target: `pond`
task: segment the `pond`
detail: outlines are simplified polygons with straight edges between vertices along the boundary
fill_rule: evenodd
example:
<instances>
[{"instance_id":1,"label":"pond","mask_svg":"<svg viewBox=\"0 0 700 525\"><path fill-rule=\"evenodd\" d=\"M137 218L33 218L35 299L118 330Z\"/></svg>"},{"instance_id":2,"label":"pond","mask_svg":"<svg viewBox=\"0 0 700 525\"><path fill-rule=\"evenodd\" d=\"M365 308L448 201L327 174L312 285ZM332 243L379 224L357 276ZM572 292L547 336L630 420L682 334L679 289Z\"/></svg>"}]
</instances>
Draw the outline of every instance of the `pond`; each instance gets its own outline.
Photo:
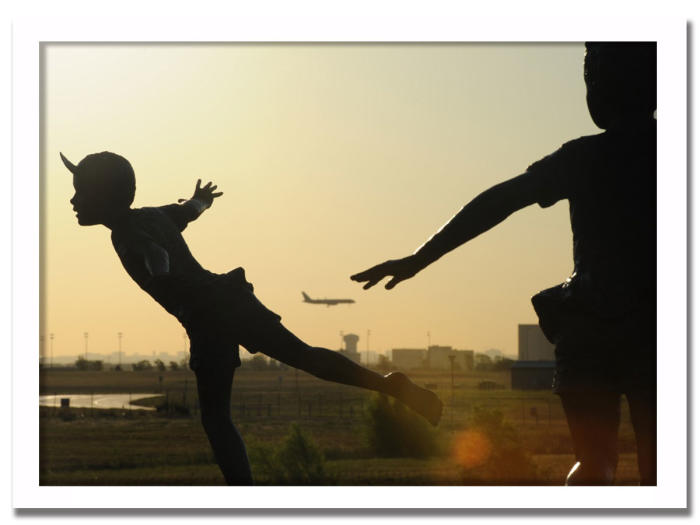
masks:
<instances>
[{"instance_id":1,"label":"pond","mask_svg":"<svg viewBox=\"0 0 700 525\"><path fill-rule=\"evenodd\" d=\"M132 402L138 400L148 398L161 396L161 394L151 393L129 393L125 394L66 394L44 395L40 395L40 406L46 406L61 407L61 398L69 398L70 407L77 408L112 409L143 410L154 411L156 408L133 405Z\"/></svg>"}]
</instances>

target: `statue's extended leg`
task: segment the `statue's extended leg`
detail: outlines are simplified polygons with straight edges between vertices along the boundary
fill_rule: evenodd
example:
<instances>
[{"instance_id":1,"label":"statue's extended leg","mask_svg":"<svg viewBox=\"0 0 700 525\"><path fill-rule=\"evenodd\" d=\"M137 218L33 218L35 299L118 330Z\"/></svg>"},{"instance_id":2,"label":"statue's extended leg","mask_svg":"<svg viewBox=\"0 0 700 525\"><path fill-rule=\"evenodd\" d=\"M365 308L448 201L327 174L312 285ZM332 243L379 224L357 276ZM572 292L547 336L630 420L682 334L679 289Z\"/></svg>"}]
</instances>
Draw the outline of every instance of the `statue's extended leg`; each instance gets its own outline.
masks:
<instances>
[{"instance_id":1,"label":"statue's extended leg","mask_svg":"<svg viewBox=\"0 0 700 525\"><path fill-rule=\"evenodd\" d=\"M577 392L560 394L573 442L577 463L572 467L566 480L566 485L610 485L614 481L618 458L617 446L620 417L620 394L609 392Z\"/></svg>"},{"instance_id":2,"label":"statue's extended leg","mask_svg":"<svg viewBox=\"0 0 700 525\"><path fill-rule=\"evenodd\" d=\"M201 420L213 451L214 455L228 485L252 485L253 481L248 458L243 440L231 420L230 398L234 371L234 363L230 359L224 359L207 361L195 370L201 413ZM234 357L229 343L226 356Z\"/></svg>"},{"instance_id":3,"label":"statue's extended leg","mask_svg":"<svg viewBox=\"0 0 700 525\"><path fill-rule=\"evenodd\" d=\"M414 384L403 374L395 373L384 376L363 367L339 353L323 348L309 346L280 324L275 325L266 328L265 333L258 333L256 338L247 345L245 341L240 341L248 350L259 351L290 366L303 370L319 378L329 381L364 388L391 395L395 397L430 421L434 426L439 422L442 410L442 403L435 394Z\"/></svg>"}]
</instances>

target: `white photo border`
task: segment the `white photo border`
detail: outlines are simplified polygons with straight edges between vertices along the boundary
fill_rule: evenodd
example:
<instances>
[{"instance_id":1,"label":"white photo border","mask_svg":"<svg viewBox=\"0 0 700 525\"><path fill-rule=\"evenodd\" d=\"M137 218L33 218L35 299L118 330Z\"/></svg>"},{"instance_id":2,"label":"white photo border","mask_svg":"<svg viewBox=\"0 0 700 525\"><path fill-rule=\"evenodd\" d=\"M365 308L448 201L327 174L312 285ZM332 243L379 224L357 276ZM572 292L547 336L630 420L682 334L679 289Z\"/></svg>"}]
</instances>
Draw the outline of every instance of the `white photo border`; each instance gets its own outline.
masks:
<instances>
[{"instance_id":1,"label":"white photo border","mask_svg":"<svg viewBox=\"0 0 700 525\"><path fill-rule=\"evenodd\" d=\"M512 509L569 508L627 509L652 508L688 508L687 273L687 209L686 20L666 18L522 18L411 17L398 14L392 17L378 16L307 17L292 23L285 17L233 17L214 19L178 18L58 18L17 20L13 25L13 124L12 183L13 193L12 255L13 280L12 371L13 507L18 508L354 508ZM215 42L580 42L588 40L641 40L658 42L658 277L659 408L658 421L658 485L654 487L472 487L76 487L39 486L39 440L37 352L39 341L39 243L40 119L40 46L52 42L118 43Z\"/></svg>"}]
</instances>

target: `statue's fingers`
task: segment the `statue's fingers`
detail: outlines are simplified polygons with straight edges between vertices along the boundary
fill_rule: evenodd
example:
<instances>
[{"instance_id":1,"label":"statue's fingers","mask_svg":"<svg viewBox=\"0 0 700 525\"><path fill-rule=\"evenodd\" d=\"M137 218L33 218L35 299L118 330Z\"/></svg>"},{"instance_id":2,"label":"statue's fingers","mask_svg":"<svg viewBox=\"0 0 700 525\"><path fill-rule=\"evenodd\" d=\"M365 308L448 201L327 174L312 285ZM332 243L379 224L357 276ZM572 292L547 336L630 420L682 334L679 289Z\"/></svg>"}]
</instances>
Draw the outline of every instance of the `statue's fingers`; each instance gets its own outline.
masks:
<instances>
[{"instance_id":1,"label":"statue's fingers","mask_svg":"<svg viewBox=\"0 0 700 525\"><path fill-rule=\"evenodd\" d=\"M386 263L381 263L370 268L364 271L358 273L351 277L355 280L362 281L374 280L378 281L385 277L387 273L384 269Z\"/></svg>"},{"instance_id":2,"label":"statue's fingers","mask_svg":"<svg viewBox=\"0 0 700 525\"><path fill-rule=\"evenodd\" d=\"M370 270L366 270L350 276L351 280L357 281L359 282L363 281L367 281L369 279L369 275Z\"/></svg>"},{"instance_id":3,"label":"statue's fingers","mask_svg":"<svg viewBox=\"0 0 700 525\"><path fill-rule=\"evenodd\" d=\"M201 179L198 179L197 182L196 186L196 190L200 190L201 188Z\"/></svg>"},{"instance_id":4,"label":"statue's fingers","mask_svg":"<svg viewBox=\"0 0 700 525\"><path fill-rule=\"evenodd\" d=\"M376 285L381 279L372 279L374 280L369 280L362 288L366 290Z\"/></svg>"},{"instance_id":5,"label":"statue's fingers","mask_svg":"<svg viewBox=\"0 0 700 525\"><path fill-rule=\"evenodd\" d=\"M399 277L393 277L384 287L388 290L392 289L404 279Z\"/></svg>"},{"instance_id":6,"label":"statue's fingers","mask_svg":"<svg viewBox=\"0 0 700 525\"><path fill-rule=\"evenodd\" d=\"M212 196L214 198L218 197L224 194L222 193L224 192L216 192L218 193L213 193Z\"/></svg>"}]
</instances>

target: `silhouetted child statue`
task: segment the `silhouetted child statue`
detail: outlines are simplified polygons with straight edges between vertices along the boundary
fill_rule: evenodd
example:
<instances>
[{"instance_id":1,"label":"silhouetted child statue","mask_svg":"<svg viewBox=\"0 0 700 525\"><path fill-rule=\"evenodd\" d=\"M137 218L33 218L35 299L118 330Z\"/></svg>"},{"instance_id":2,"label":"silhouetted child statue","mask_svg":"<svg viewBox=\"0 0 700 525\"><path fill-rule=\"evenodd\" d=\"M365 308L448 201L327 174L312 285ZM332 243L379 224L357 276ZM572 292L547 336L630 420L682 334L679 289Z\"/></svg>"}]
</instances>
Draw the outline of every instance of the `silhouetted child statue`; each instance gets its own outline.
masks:
<instances>
[{"instance_id":1,"label":"silhouetted child statue","mask_svg":"<svg viewBox=\"0 0 700 525\"><path fill-rule=\"evenodd\" d=\"M442 404L435 394L417 386L400 372L383 376L364 368L336 352L307 345L283 326L278 315L267 309L255 296L242 267L221 276L205 270L192 256L181 234L189 222L198 218L222 193L209 183L202 187L198 180L192 198L161 207L131 208L135 191L135 177L131 164L124 158L109 151L86 156L76 167L61 154L64 164L73 174L74 195L71 200L79 224L84 226L101 224L110 229L112 242L125 269L140 287L180 321L190 337L190 366L196 375L202 422L217 461L228 484L252 484L252 476L244 444L230 418L230 400L234 369L240 365L239 343L250 352L261 352L279 361L329 381L361 387L394 396L436 425L441 417Z\"/></svg>"},{"instance_id":2,"label":"silhouetted child statue","mask_svg":"<svg viewBox=\"0 0 700 525\"><path fill-rule=\"evenodd\" d=\"M412 276L452 250L501 222L514 212L537 202L543 209L563 199L568 199L573 237L574 272L564 283L537 294L532 300L544 333L555 346L556 365L553 388L562 401L573 440L577 462L567 476L567 484L612 484L618 459L617 446L621 394L627 396L637 443L638 463L642 484L656 484L656 117L656 47L654 43L587 43L584 67L588 108L595 124L606 132L573 140L528 168L525 173L490 188L471 201L437 233L411 256L383 263L350 277L370 288L389 275L388 290Z\"/></svg>"}]
</instances>

